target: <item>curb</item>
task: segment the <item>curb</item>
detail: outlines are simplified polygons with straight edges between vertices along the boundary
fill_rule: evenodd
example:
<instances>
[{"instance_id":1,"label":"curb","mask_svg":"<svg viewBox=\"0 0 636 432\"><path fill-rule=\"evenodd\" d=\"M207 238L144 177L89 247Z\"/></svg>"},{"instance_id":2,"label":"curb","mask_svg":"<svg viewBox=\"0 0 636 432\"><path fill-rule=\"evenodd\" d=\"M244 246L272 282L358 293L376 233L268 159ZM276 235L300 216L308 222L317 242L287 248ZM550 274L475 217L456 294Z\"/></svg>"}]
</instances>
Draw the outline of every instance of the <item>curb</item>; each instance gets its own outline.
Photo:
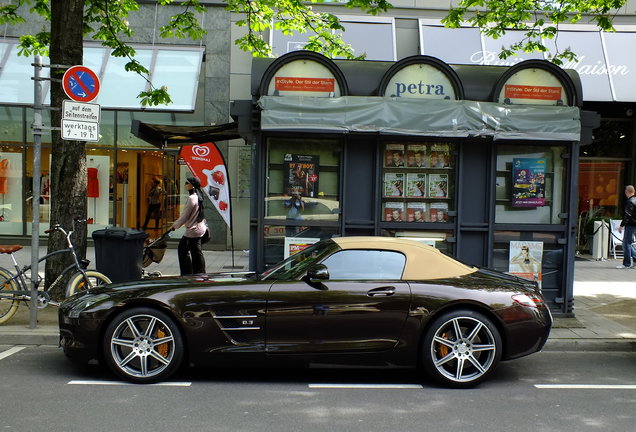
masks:
<instances>
[{"instance_id":1,"label":"curb","mask_svg":"<svg viewBox=\"0 0 636 432\"><path fill-rule=\"evenodd\" d=\"M56 326L41 326L31 329L28 326L14 325L0 327L0 345L48 345L59 346L59 328Z\"/></svg>"}]
</instances>

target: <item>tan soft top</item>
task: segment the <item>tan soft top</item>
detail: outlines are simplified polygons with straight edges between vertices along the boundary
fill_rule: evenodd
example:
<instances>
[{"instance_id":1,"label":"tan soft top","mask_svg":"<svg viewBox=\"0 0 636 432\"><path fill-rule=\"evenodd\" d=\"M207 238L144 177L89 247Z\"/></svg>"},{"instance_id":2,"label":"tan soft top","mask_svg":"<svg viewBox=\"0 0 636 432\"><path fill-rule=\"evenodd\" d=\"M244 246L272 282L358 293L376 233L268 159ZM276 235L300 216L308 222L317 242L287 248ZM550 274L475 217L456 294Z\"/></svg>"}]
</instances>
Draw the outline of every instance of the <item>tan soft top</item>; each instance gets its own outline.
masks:
<instances>
[{"instance_id":1,"label":"tan soft top","mask_svg":"<svg viewBox=\"0 0 636 432\"><path fill-rule=\"evenodd\" d=\"M425 280L457 277L476 272L477 268L465 265L442 253L437 249L414 240L388 237L359 237L354 236L331 238L343 249L378 249L398 251L404 254L407 258L403 279L408 280Z\"/></svg>"}]
</instances>

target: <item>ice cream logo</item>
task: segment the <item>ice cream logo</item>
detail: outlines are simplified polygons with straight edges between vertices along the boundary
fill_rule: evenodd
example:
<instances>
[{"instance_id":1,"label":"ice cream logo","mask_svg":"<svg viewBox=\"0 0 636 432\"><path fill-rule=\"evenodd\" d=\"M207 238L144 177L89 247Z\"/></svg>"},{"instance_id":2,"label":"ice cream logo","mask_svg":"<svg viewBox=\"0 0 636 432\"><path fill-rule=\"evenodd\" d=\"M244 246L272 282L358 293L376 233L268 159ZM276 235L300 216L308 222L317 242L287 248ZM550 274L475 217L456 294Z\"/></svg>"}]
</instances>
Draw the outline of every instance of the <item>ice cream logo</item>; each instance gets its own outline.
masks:
<instances>
[{"instance_id":1,"label":"ice cream logo","mask_svg":"<svg viewBox=\"0 0 636 432\"><path fill-rule=\"evenodd\" d=\"M210 151L209 147L205 146L195 145L192 148L192 150L193 154L199 157L205 157L209 155Z\"/></svg>"}]
</instances>

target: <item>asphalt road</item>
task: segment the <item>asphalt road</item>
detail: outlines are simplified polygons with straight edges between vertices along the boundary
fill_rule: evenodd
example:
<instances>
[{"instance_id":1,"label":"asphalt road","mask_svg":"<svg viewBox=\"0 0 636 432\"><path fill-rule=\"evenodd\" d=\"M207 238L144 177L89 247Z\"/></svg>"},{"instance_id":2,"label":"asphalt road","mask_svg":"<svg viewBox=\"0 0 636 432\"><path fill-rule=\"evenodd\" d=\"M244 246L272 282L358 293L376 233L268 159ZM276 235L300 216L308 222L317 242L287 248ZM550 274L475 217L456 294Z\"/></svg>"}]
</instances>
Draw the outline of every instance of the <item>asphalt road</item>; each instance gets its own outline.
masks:
<instances>
[{"instance_id":1,"label":"asphalt road","mask_svg":"<svg viewBox=\"0 0 636 432\"><path fill-rule=\"evenodd\" d=\"M203 370L186 369L164 385L130 385L117 381L106 371L96 366L78 365L67 360L59 349L49 346L12 347L0 345L0 430L7 431L275 431L517 431L632 431L636 415L636 353L570 353L548 352L501 364L494 377L477 388L469 390L442 389L420 379L414 371L225 369Z\"/></svg>"}]
</instances>

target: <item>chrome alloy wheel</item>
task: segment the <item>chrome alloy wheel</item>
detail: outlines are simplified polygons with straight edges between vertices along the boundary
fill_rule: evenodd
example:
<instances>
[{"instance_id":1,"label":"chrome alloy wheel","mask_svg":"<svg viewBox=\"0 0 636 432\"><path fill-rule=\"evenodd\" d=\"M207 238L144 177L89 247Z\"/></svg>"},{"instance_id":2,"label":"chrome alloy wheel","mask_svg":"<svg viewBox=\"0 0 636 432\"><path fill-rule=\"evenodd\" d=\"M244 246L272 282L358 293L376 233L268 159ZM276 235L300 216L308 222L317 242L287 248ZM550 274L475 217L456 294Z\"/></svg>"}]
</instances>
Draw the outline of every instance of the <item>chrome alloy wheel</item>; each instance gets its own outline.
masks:
<instances>
[{"instance_id":1,"label":"chrome alloy wheel","mask_svg":"<svg viewBox=\"0 0 636 432\"><path fill-rule=\"evenodd\" d=\"M455 316L443 321L436 329L430 345L430 354L432 363L437 372L448 381L456 383L468 383L478 381L492 369L499 357L498 347L500 344L484 320L469 316Z\"/></svg>"},{"instance_id":2,"label":"chrome alloy wheel","mask_svg":"<svg viewBox=\"0 0 636 432\"><path fill-rule=\"evenodd\" d=\"M121 321L114 330L110 339L110 351L114 365L127 377L148 378L159 376L171 366L175 353L175 337L169 325L156 316L145 314L135 314Z\"/></svg>"}]
</instances>

